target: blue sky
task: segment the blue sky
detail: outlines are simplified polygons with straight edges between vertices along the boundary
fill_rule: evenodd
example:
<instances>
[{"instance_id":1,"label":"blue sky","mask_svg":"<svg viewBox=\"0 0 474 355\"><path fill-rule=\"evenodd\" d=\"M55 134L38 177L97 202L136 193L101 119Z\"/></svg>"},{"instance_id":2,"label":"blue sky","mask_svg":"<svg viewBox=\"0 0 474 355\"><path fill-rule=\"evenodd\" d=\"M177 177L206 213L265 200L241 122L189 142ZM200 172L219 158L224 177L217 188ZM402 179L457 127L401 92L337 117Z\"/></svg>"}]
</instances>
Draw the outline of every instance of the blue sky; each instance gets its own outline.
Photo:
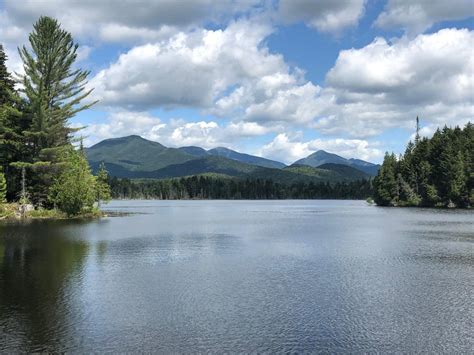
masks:
<instances>
[{"instance_id":1,"label":"blue sky","mask_svg":"<svg viewBox=\"0 0 474 355\"><path fill-rule=\"evenodd\" d=\"M416 114L422 119L422 134L431 135L438 126L463 124L472 119L474 111L474 3L470 0L434 1L380 0L240 0L120 1L27 0L21 1L5 0L0 2L0 39L7 49L10 69L21 73L21 65L15 46L26 44L31 25L41 14L56 17L81 45L79 66L91 70L90 85L95 89L91 98L101 100L94 108L77 115L71 124L88 126L82 131L88 146L106 138L135 134L172 146L196 145L208 148L223 146L289 163L321 148L344 156L380 162L385 151L401 152L413 133Z\"/></svg>"}]
</instances>

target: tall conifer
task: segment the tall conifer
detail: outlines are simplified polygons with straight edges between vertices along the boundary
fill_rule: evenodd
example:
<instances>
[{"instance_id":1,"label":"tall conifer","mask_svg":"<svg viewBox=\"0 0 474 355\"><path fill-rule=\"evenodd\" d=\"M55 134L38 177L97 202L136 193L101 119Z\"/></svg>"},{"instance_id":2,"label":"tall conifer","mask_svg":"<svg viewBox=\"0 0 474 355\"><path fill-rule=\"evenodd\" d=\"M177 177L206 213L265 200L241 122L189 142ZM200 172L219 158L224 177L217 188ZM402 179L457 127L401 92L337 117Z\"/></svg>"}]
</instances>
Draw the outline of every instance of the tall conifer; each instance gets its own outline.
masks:
<instances>
[{"instance_id":1,"label":"tall conifer","mask_svg":"<svg viewBox=\"0 0 474 355\"><path fill-rule=\"evenodd\" d=\"M32 51L23 46L19 51L24 64L25 74L22 78L23 90L28 100L31 119L31 126L24 133L28 142L32 159L28 162L34 171L35 180L34 203L46 201L47 192L55 176L59 173L61 152L68 149L72 142L72 135L77 129L69 127L69 119L78 112L88 108L95 103L81 105L82 100L90 94L91 90L86 90L88 71L72 68L77 56L78 45L74 42L70 33L62 29L58 21L49 17L41 17L33 26L33 32L28 36Z\"/></svg>"}]
</instances>

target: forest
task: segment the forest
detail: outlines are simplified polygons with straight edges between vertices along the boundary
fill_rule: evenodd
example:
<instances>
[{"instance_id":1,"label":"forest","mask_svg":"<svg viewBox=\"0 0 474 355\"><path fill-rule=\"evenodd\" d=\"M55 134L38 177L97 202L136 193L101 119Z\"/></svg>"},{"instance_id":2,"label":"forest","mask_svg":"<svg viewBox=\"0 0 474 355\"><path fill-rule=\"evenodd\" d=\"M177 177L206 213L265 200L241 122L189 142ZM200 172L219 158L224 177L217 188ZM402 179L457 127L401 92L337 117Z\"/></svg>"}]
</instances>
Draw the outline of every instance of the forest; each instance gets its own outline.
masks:
<instances>
[{"instance_id":1,"label":"forest","mask_svg":"<svg viewBox=\"0 0 474 355\"><path fill-rule=\"evenodd\" d=\"M374 201L381 206L409 206L467 208L474 204L474 126L468 122L464 128L457 127L453 128L445 127L437 130L431 138L421 138L417 128L417 133L414 142L409 142L404 153L397 158L395 154L386 154L384 159L383 164L373 182L374 188Z\"/></svg>"},{"instance_id":2,"label":"forest","mask_svg":"<svg viewBox=\"0 0 474 355\"><path fill-rule=\"evenodd\" d=\"M80 69L75 65L78 48L70 33L62 29L57 21L49 17L41 17L34 25L29 37L30 47L23 46L17 49L23 62L24 74L15 76L7 70L6 62L7 58L3 47L0 43L0 218L26 210L49 211L46 215L51 215L50 211L57 211L69 216L87 213L100 213L97 207L101 200L108 200L110 196L107 173L102 166L97 176L93 176L80 142L76 139L79 129L71 127L70 120L75 114L92 106L95 102L82 105L82 100L88 97L92 90L86 88L89 71Z\"/></svg>"},{"instance_id":3,"label":"forest","mask_svg":"<svg viewBox=\"0 0 474 355\"><path fill-rule=\"evenodd\" d=\"M111 192L114 199L234 199L365 199L372 195L372 185L370 180L361 180L349 182L339 182L330 184L329 182L309 183L304 182L289 184L276 183L267 179L238 179L209 176L193 176L189 177L161 180L147 180L135 181L128 179L119 179L114 177L110 179Z\"/></svg>"}]
</instances>

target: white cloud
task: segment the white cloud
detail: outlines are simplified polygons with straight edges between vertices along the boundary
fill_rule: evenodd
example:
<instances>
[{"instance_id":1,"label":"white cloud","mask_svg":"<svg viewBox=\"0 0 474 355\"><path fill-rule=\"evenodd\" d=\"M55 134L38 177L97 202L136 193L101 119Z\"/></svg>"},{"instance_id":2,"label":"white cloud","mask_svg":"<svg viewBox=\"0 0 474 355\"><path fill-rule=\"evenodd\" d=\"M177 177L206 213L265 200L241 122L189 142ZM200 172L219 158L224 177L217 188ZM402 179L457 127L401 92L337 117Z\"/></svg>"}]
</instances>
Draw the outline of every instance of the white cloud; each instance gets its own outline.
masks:
<instances>
[{"instance_id":1,"label":"white cloud","mask_svg":"<svg viewBox=\"0 0 474 355\"><path fill-rule=\"evenodd\" d=\"M92 0L21 0L5 0L4 5L9 16L18 28L22 28L23 31L29 31L32 24L42 15L55 17L75 36L97 38L107 41L133 42L134 43L160 39L171 30L175 31L190 29L206 22L226 22L234 15L250 11L261 2L257 0L236 1L232 0L221 0L217 2L210 0L166 0L142 1L125 0L121 1L107 0L96 1Z\"/></svg>"},{"instance_id":2,"label":"white cloud","mask_svg":"<svg viewBox=\"0 0 474 355\"><path fill-rule=\"evenodd\" d=\"M377 144L373 143L372 144L365 140L353 139L316 139L304 142L301 134L292 135L285 133L280 133L269 143L263 146L259 152L263 156L290 164L297 160L305 157L317 150L325 150L342 156L346 158L357 158L370 161L378 161L383 155L382 151L377 148Z\"/></svg>"},{"instance_id":3,"label":"white cloud","mask_svg":"<svg viewBox=\"0 0 474 355\"><path fill-rule=\"evenodd\" d=\"M378 134L388 128L395 127L411 128L415 118L418 114L425 124L448 125L463 124L473 117L474 107L474 32L468 30L444 29L434 34L420 35L411 40L405 37L392 43L380 38L375 39L372 43L362 48L341 51L335 65L328 73L326 79L326 86L319 99L321 104L317 114L318 118L313 126L325 133L333 134L344 131L356 136L363 137Z\"/></svg>"},{"instance_id":4,"label":"white cloud","mask_svg":"<svg viewBox=\"0 0 474 355\"><path fill-rule=\"evenodd\" d=\"M10 71L13 72L23 73L23 66L16 47L17 43L22 43L22 42L26 36L22 28L16 25L12 20L6 11L0 10L0 36L1 42L8 57L7 66Z\"/></svg>"},{"instance_id":5,"label":"white cloud","mask_svg":"<svg viewBox=\"0 0 474 355\"><path fill-rule=\"evenodd\" d=\"M321 88L305 80L303 72L297 68L289 68L281 55L271 53L263 42L274 29L268 24L254 19L236 21L224 30L201 30L188 33L181 32L167 41L139 46L120 56L119 60L101 71L91 80L90 85L95 88L95 94L104 106L121 106L127 109L141 110L153 107L188 107L199 108L218 117L232 118L237 121L257 122L266 127L273 127L279 125L308 124L313 120L317 107L317 99Z\"/></svg>"},{"instance_id":6,"label":"white cloud","mask_svg":"<svg viewBox=\"0 0 474 355\"><path fill-rule=\"evenodd\" d=\"M84 129L78 132L77 136L83 136L85 145L90 146L102 140L110 138L131 135L139 135L147 139L159 142L167 146L176 147L191 145L196 145L205 148L213 148L218 146L237 147L245 138L251 138L273 131L254 122L231 122L226 125L222 125L213 121L205 121L187 122L182 119L172 119L165 123L158 118L146 112L120 111L114 111L109 113L104 123L94 123L89 125ZM74 127L82 127L82 124L78 123Z\"/></svg>"},{"instance_id":7,"label":"white cloud","mask_svg":"<svg viewBox=\"0 0 474 355\"><path fill-rule=\"evenodd\" d=\"M231 24L226 30L203 30L177 34L168 41L136 47L120 57L118 61L100 72L90 81L103 105L117 105L130 109L141 110L153 107L189 107L198 108L220 117L232 118L234 122L257 122L263 127L309 127L331 135L346 133L356 137L370 137L392 127L411 128L414 119L418 114L425 124L463 124L473 117L474 67L474 33L468 30L445 29L433 34L420 35L412 39L404 37L391 43L382 38L377 38L365 47L341 51L334 66L327 74L325 87L321 88L306 80L302 71L288 66L280 55L272 54L264 45L264 40L272 31L272 27L252 20L242 20Z\"/></svg>"},{"instance_id":8,"label":"white cloud","mask_svg":"<svg viewBox=\"0 0 474 355\"><path fill-rule=\"evenodd\" d=\"M104 139L105 139L130 135L139 135L143 136L159 130L166 126L161 120L145 112L137 112L117 111L109 114L107 122L103 123L95 123L88 125L77 133L78 136L83 136L85 145L88 146L95 144ZM73 126L77 127L83 127L83 124L78 123Z\"/></svg>"},{"instance_id":9,"label":"white cloud","mask_svg":"<svg viewBox=\"0 0 474 355\"><path fill-rule=\"evenodd\" d=\"M139 44L126 52L91 79L90 85L95 88L94 95L101 100L101 104L115 109L106 122L91 125L87 130L91 136L89 142L120 135L137 134L170 145L198 144L208 148L218 145L236 146L239 139L310 128L331 136L341 134L362 138L373 136L393 127L412 128L414 119L418 114L425 126L463 124L474 116L474 31L447 29L431 34L400 38L391 42L379 37L363 48L342 50L332 69L328 72L324 88L306 80L304 71L288 65L282 55L270 51L265 40L276 30L265 15L229 20L235 13L244 12L264 2L226 0L217 3L210 0L156 0L144 12L135 1L112 2L102 1L92 6L92 0L63 2L26 0L22 2L8 0L0 12L0 37L6 44L9 68L17 71L22 69L15 45L24 41L32 23L42 13L58 17L67 29L78 35L106 41ZM324 1L282 0L276 5L279 16L287 23L303 21L320 31L337 32L357 24L363 14L365 1ZM406 2L390 1L376 23L381 26L396 26L394 14L422 10L427 21L421 21L424 28L437 21L456 18L461 11L473 15L463 2L454 1L453 6L440 17L444 10L438 1L431 9L423 2L417 2L406 11ZM233 121L227 125L211 120L193 122L174 120L164 123L145 111L155 107L189 107ZM275 156L284 155L285 145L289 147L292 158L311 151L314 141L304 142L285 133L277 136L274 141L261 149ZM347 151L358 157L375 157L378 153L364 140L342 140L354 144ZM322 149L344 151L341 144L334 139L318 141ZM209 30L199 27L210 20L228 24L224 29ZM80 54L81 59L86 59L92 47L85 47ZM414 27L407 22L406 29ZM172 137L183 141L173 141Z\"/></svg>"},{"instance_id":10,"label":"white cloud","mask_svg":"<svg viewBox=\"0 0 474 355\"><path fill-rule=\"evenodd\" d=\"M363 17L366 0L281 0L278 7L278 13L281 19L287 23L291 23L303 21L309 26L315 28L320 31L325 32L339 33L345 28L357 25L362 15Z\"/></svg>"},{"instance_id":11,"label":"white cloud","mask_svg":"<svg viewBox=\"0 0 474 355\"><path fill-rule=\"evenodd\" d=\"M226 93L233 87L240 87L244 90L255 87L268 97L276 84L268 79L280 77L291 83L296 83L297 79L289 73L289 69L281 55L271 54L261 42L274 30L266 23L259 23L257 19L234 22L224 30L198 30L191 32L180 32L169 40L135 47L119 57L118 61L98 73L91 81L91 86L96 88L95 93L103 105L120 105L138 110L151 107L162 106L168 107L187 106L211 109L217 99L222 99L220 110L236 106L231 103L232 97L226 97Z\"/></svg>"},{"instance_id":12,"label":"white cloud","mask_svg":"<svg viewBox=\"0 0 474 355\"><path fill-rule=\"evenodd\" d=\"M378 26L384 28L397 28L402 27L408 32L412 34L420 33L431 27L434 23L451 20L460 20L474 16L474 5L472 0L452 0L448 1L434 0L389 0L383 12L378 17L375 23Z\"/></svg>"}]
</instances>

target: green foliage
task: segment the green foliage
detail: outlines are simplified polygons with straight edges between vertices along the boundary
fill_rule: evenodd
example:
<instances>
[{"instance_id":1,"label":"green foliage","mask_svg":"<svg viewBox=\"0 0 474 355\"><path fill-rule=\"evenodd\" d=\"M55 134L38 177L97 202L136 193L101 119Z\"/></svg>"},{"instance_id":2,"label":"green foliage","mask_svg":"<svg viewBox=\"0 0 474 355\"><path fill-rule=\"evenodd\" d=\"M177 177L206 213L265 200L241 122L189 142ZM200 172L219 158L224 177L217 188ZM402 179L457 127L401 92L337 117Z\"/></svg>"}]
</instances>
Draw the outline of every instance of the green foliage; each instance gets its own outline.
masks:
<instances>
[{"instance_id":1,"label":"green foliage","mask_svg":"<svg viewBox=\"0 0 474 355\"><path fill-rule=\"evenodd\" d=\"M7 57L4 51L3 45L0 44L0 106L11 101L11 96L14 91L14 81L11 76L7 69L6 65Z\"/></svg>"},{"instance_id":2,"label":"green foliage","mask_svg":"<svg viewBox=\"0 0 474 355\"><path fill-rule=\"evenodd\" d=\"M379 171L378 175L374 179L374 199L377 204L383 206L395 205L397 201L398 194L397 187L398 189L396 176L397 174L397 161L395 155L386 153L382 166Z\"/></svg>"},{"instance_id":3,"label":"green foliage","mask_svg":"<svg viewBox=\"0 0 474 355\"><path fill-rule=\"evenodd\" d=\"M6 203L7 184L6 181L5 176L1 169L0 170L0 205Z\"/></svg>"},{"instance_id":4,"label":"green foliage","mask_svg":"<svg viewBox=\"0 0 474 355\"><path fill-rule=\"evenodd\" d=\"M27 99L27 105L26 112L30 119L30 124L23 132L24 138L29 148L28 154L24 155L22 160L32 163L33 171L31 185L32 198L36 204L45 203L48 190L60 170L61 159L63 152L71 146L73 133L78 130L70 127L68 120L77 113L89 107L93 104L81 105L81 101L89 95L91 90L85 91L86 79L90 72L73 68L77 55L78 45L74 42L70 33L62 29L57 21L48 17L40 17L29 36L29 41L32 49L31 53L25 45L19 51L24 64L25 74L21 79L24 93Z\"/></svg>"},{"instance_id":5,"label":"green foliage","mask_svg":"<svg viewBox=\"0 0 474 355\"><path fill-rule=\"evenodd\" d=\"M417 206L447 206L468 207L473 204L474 186L473 176L474 142L474 131L472 123L468 123L462 130L458 127L452 128L445 127L441 130L437 130L431 139L417 137L414 143L409 143L404 155L398 160L393 154L386 154L382 167L374 180L374 198L377 204L385 206L392 205Z\"/></svg>"},{"instance_id":6,"label":"green foliage","mask_svg":"<svg viewBox=\"0 0 474 355\"><path fill-rule=\"evenodd\" d=\"M86 211L91 211L96 198L96 179L92 174L86 158L79 152L71 149L64 153L62 171L51 187L49 193L49 199L59 210L64 212L69 216L74 216Z\"/></svg>"},{"instance_id":7,"label":"green foliage","mask_svg":"<svg viewBox=\"0 0 474 355\"><path fill-rule=\"evenodd\" d=\"M113 177L110 182L111 183L112 197L118 199L130 198L161 199L281 199L365 199L372 194L372 188L370 180L362 180L347 182L339 182L332 184L325 182L300 182L288 184L280 183L267 179L242 179L219 176L200 175L183 178L160 180L147 180L135 181Z\"/></svg>"},{"instance_id":8,"label":"green foliage","mask_svg":"<svg viewBox=\"0 0 474 355\"><path fill-rule=\"evenodd\" d=\"M101 163L101 164L97 173L96 180L96 199L99 204L99 206L101 201L106 203L110 201L111 199L111 192L109 182L109 177L104 163Z\"/></svg>"},{"instance_id":9,"label":"green foliage","mask_svg":"<svg viewBox=\"0 0 474 355\"><path fill-rule=\"evenodd\" d=\"M14 82L6 66L7 57L4 52L2 45L0 43L0 167L3 168L8 187L7 196L9 200L15 199L15 193L19 185L18 172L10 166L10 163L19 159L24 155L25 149L25 145L22 139L22 131L27 128L27 123L23 114L24 104L15 90L14 86Z\"/></svg>"},{"instance_id":10,"label":"green foliage","mask_svg":"<svg viewBox=\"0 0 474 355\"><path fill-rule=\"evenodd\" d=\"M134 175L135 172L151 172L169 165L180 164L195 159L195 157L181 150L172 148L167 148L159 143L146 140L138 136L130 136L126 137L110 139L101 142L85 150L88 159L92 166L98 167L101 162L105 162L116 169L122 171L130 177L147 177Z\"/></svg>"}]
</instances>

